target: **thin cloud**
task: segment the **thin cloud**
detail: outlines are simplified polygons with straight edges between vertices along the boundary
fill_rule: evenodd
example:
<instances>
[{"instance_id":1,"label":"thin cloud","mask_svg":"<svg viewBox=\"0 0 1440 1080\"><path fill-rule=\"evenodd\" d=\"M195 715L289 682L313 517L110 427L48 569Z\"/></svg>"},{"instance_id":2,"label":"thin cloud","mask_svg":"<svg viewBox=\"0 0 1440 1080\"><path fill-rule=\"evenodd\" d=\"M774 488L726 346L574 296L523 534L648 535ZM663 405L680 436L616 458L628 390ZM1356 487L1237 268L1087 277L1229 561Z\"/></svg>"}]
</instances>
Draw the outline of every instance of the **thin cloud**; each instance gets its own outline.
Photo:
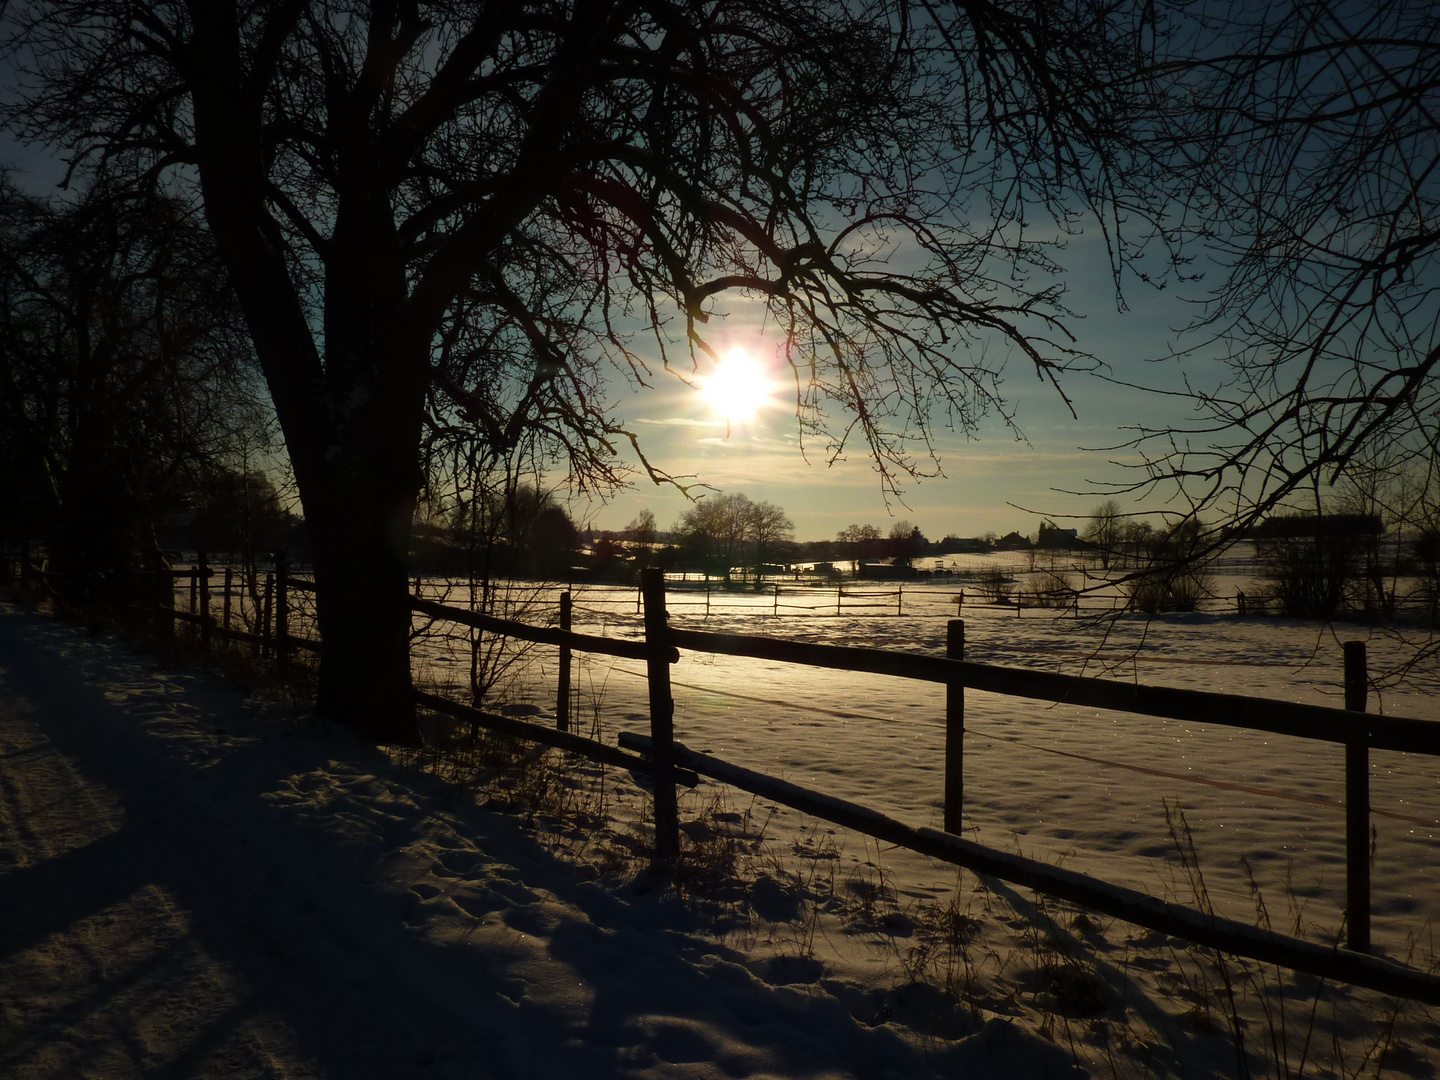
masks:
<instances>
[{"instance_id":1,"label":"thin cloud","mask_svg":"<svg viewBox=\"0 0 1440 1080\"><path fill-rule=\"evenodd\" d=\"M723 421L681 417L659 418L642 418L633 419L627 422L639 425L670 427L711 428L723 427Z\"/></svg>"}]
</instances>

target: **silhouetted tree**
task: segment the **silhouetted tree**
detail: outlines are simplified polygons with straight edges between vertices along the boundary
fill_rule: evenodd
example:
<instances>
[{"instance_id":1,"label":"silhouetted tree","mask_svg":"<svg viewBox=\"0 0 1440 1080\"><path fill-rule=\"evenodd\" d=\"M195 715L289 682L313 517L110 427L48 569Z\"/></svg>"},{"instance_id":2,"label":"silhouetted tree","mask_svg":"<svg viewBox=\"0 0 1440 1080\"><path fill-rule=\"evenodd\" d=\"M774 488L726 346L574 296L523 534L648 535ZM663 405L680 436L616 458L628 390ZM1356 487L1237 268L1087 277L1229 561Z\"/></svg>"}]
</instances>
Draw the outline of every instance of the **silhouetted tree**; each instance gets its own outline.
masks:
<instances>
[{"instance_id":1,"label":"silhouetted tree","mask_svg":"<svg viewBox=\"0 0 1440 1080\"><path fill-rule=\"evenodd\" d=\"M1098 9L1052 0L939 8L928 3L767 0L622 5L602 0L468 5L341 0L239 5L230 0L49 0L14 10L11 43L29 80L7 107L14 128L62 144L77 168L194 190L235 284L286 440L311 540L323 650L317 708L382 741L417 740L409 690L406 549L422 479L417 452L429 425L464 429L499 457L534 439L583 487L620 483L615 442L635 440L608 409L607 369L644 382L651 370L633 335L653 331L652 357L710 351L705 327L721 293L738 292L766 308L795 371L800 425L838 457L858 438L890 484L927 467L932 418L967 429L1000 402L996 356L1013 351L1049 381L1084 359L1065 345L1048 241L1085 206L1105 210L1118 258L1127 249L1114 231L1147 214L1145 182L1127 186L1145 88L1132 77L1154 27L1145 4Z\"/></svg>"},{"instance_id":2,"label":"silhouetted tree","mask_svg":"<svg viewBox=\"0 0 1440 1080\"><path fill-rule=\"evenodd\" d=\"M886 548L890 557L907 562L922 555L929 543L919 529L912 522L902 519L894 524L890 531Z\"/></svg>"},{"instance_id":3,"label":"silhouetted tree","mask_svg":"<svg viewBox=\"0 0 1440 1080\"><path fill-rule=\"evenodd\" d=\"M638 566L643 567L653 565L655 553L653 549L658 535L657 523L654 512L644 507L626 527L625 537L632 542Z\"/></svg>"},{"instance_id":4,"label":"silhouetted tree","mask_svg":"<svg viewBox=\"0 0 1440 1080\"><path fill-rule=\"evenodd\" d=\"M794 525L782 508L768 501L762 501L749 506L746 523L746 537L753 546L757 585L763 572L763 568L768 560L778 557L785 547L794 537Z\"/></svg>"},{"instance_id":5,"label":"silhouetted tree","mask_svg":"<svg viewBox=\"0 0 1440 1080\"><path fill-rule=\"evenodd\" d=\"M843 556L853 561L879 557L882 547L882 534L877 526L853 524L841 530L837 536L837 542L842 546Z\"/></svg>"},{"instance_id":6,"label":"silhouetted tree","mask_svg":"<svg viewBox=\"0 0 1440 1080\"><path fill-rule=\"evenodd\" d=\"M1201 237L1211 269L1184 381L1199 418L1194 424L1161 430L1141 422L1137 445L1146 458L1144 485L1179 484L1198 508L1218 509L1242 528L1275 511L1291 496L1335 484L1373 448L1392 448L1435 465L1440 455L1440 168L1440 8L1428 0L1349 4L1331 0L1290 0L1256 5L1237 0L1189 10L1188 33L1166 38L1156 73L1191 104L1157 122L1156 147L1169 142L1177 175L1175 217ZM1221 369L1207 372L1201 359L1221 354Z\"/></svg>"},{"instance_id":7,"label":"silhouetted tree","mask_svg":"<svg viewBox=\"0 0 1440 1080\"><path fill-rule=\"evenodd\" d=\"M655 541L657 534L657 523L654 513L650 509L646 508L640 511L626 527L625 532L627 538L639 544L648 545Z\"/></svg>"},{"instance_id":8,"label":"silhouetted tree","mask_svg":"<svg viewBox=\"0 0 1440 1080\"><path fill-rule=\"evenodd\" d=\"M735 566L740 564L744 555L744 546L749 536L751 516L754 505L748 497L740 493L727 493L702 497L682 515L674 528L682 543L708 572L721 574L728 583Z\"/></svg>"},{"instance_id":9,"label":"silhouetted tree","mask_svg":"<svg viewBox=\"0 0 1440 1080\"><path fill-rule=\"evenodd\" d=\"M1093 510L1081 533L1081 538L1094 547L1101 559L1102 569L1108 569L1112 560L1118 555L1126 524L1119 504L1114 500L1106 500Z\"/></svg>"},{"instance_id":10,"label":"silhouetted tree","mask_svg":"<svg viewBox=\"0 0 1440 1080\"><path fill-rule=\"evenodd\" d=\"M45 541L63 587L83 599L105 598L131 580L128 574L156 544L156 523L166 511L197 510L222 496L250 447L265 443L248 339L209 234L187 207L172 200L94 186L65 202L25 197L0 178L0 463L7 480L9 528Z\"/></svg>"}]
</instances>

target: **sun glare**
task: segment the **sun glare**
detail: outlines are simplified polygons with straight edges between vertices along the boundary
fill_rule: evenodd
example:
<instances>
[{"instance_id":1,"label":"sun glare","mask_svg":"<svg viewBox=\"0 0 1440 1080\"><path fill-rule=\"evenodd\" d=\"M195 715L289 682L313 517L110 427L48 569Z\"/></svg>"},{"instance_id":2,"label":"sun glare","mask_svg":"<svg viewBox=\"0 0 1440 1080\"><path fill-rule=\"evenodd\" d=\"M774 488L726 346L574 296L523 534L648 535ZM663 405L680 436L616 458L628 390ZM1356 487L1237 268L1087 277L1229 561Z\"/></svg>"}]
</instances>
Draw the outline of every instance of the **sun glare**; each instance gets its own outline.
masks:
<instances>
[{"instance_id":1,"label":"sun glare","mask_svg":"<svg viewBox=\"0 0 1440 1080\"><path fill-rule=\"evenodd\" d=\"M717 415L728 423L749 420L769 401L771 385L764 368L756 359L741 349L735 349L726 355L719 364L715 372L702 380L703 392Z\"/></svg>"}]
</instances>

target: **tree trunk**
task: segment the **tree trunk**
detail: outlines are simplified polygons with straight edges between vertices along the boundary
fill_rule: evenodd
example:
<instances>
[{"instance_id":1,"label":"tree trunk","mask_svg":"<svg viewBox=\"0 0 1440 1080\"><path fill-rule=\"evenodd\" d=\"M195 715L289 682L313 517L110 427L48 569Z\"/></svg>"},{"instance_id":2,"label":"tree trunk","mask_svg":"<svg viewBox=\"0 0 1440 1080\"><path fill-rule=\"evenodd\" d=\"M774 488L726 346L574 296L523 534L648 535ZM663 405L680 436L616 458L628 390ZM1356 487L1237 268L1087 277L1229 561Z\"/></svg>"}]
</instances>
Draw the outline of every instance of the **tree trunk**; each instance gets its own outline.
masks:
<instances>
[{"instance_id":1,"label":"tree trunk","mask_svg":"<svg viewBox=\"0 0 1440 1080\"><path fill-rule=\"evenodd\" d=\"M378 489L346 484L348 497L325 499L322 511L307 503L307 528L315 567L319 629L324 644L316 704L317 712L378 743L413 746L421 743L411 694L410 641L411 622L407 546L412 498L383 498Z\"/></svg>"},{"instance_id":2,"label":"tree trunk","mask_svg":"<svg viewBox=\"0 0 1440 1080\"><path fill-rule=\"evenodd\" d=\"M415 746L420 740L410 697L408 559L409 531L421 481L417 460L431 342L445 303L433 299L428 317L416 319L408 301L408 281L388 192L366 141L366 101L334 97L342 179L327 248L323 309L324 360L315 342L314 308L293 279L288 240L271 210L262 94L252 92L237 5L195 1L188 6L195 27L190 62L198 163L207 219L240 299L294 467L315 567L317 612L324 645L316 710L377 742ZM303 6L291 5L283 19L298 19Z\"/></svg>"}]
</instances>

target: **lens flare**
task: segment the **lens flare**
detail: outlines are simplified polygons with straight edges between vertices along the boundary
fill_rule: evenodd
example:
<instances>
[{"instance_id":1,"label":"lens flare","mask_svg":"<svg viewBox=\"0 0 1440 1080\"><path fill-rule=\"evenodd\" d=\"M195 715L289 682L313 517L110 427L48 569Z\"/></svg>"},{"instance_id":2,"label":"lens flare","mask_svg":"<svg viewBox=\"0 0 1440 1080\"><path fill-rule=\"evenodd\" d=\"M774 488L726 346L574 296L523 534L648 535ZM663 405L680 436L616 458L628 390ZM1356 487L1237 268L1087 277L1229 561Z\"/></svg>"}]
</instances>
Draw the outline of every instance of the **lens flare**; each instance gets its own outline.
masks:
<instances>
[{"instance_id":1,"label":"lens flare","mask_svg":"<svg viewBox=\"0 0 1440 1080\"><path fill-rule=\"evenodd\" d=\"M701 380L702 390L716 414L727 422L748 421L770 400L771 384L763 365L742 349L735 349L726 355L719 364L715 372Z\"/></svg>"}]
</instances>

